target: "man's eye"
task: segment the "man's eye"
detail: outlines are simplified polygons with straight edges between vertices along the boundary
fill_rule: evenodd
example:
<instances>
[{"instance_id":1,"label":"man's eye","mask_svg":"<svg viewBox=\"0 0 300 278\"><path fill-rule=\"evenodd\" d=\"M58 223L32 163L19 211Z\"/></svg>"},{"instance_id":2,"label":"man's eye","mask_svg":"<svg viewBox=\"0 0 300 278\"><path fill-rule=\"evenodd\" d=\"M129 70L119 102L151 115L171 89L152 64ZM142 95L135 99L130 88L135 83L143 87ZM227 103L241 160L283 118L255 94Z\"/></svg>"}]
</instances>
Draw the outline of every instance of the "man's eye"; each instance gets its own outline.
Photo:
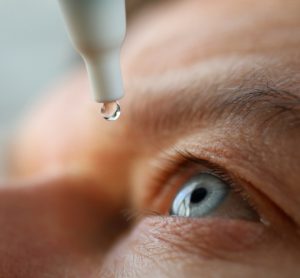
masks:
<instances>
[{"instance_id":1,"label":"man's eye","mask_svg":"<svg viewBox=\"0 0 300 278\"><path fill-rule=\"evenodd\" d=\"M241 195L237 193L227 184L219 178L214 175L207 173L201 173L192 177L184 184L176 195L171 206L170 215L185 217L195 217L216 216L226 218L236 218L250 220L258 220L258 215Z\"/></svg>"},{"instance_id":2,"label":"man's eye","mask_svg":"<svg viewBox=\"0 0 300 278\"><path fill-rule=\"evenodd\" d=\"M229 192L230 188L222 181L216 177L209 174L204 173L193 177L183 186L177 194L173 202L170 215L173 215L189 217L200 217L204 216L208 214L215 209L221 204L226 196Z\"/></svg>"}]
</instances>

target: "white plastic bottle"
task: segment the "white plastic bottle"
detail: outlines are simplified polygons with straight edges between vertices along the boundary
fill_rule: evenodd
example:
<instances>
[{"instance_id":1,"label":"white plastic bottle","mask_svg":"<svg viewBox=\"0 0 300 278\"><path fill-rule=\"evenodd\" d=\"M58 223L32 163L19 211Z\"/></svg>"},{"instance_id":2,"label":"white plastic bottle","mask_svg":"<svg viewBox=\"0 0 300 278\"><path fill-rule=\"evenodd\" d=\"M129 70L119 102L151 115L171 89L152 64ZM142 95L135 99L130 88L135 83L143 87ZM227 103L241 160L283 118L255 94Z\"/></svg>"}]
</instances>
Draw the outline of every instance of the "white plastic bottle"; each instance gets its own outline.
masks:
<instances>
[{"instance_id":1,"label":"white plastic bottle","mask_svg":"<svg viewBox=\"0 0 300 278\"><path fill-rule=\"evenodd\" d=\"M125 0L59 0L73 45L83 58L85 62L93 91L95 100L102 103L108 103L113 102L119 99L123 96L123 88L122 77L120 67L120 50L125 36L126 28L126 21Z\"/></svg>"}]
</instances>

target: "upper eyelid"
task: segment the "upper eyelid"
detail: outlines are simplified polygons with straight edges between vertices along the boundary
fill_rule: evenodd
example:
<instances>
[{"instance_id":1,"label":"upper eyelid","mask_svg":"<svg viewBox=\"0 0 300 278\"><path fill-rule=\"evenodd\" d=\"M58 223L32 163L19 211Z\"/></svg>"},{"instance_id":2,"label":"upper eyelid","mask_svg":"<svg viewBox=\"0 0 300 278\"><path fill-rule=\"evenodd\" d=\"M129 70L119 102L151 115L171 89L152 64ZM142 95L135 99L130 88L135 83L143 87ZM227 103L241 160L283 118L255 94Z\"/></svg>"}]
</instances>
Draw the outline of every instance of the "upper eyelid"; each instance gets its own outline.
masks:
<instances>
[{"instance_id":1,"label":"upper eyelid","mask_svg":"<svg viewBox=\"0 0 300 278\"><path fill-rule=\"evenodd\" d=\"M174 176L175 171L177 176L179 171L185 172L192 167L191 163L198 166L205 167L205 171L204 168L201 172L211 174L222 180L227 184L244 199L248 202L250 206L256 211L256 207L249 197L245 189L238 185L225 169L205 159L200 158L187 151L183 152L184 151L175 150L176 157L168 155L166 152L162 158L165 162L164 166L160 166L158 170L157 166L156 169L159 173L158 177L162 176L163 174L163 178L154 178L155 183L159 184L158 190L156 190L156 194L160 194L160 192L163 188L170 178ZM196 174L193 169L192 174ZM190 179L190 175L185 178Z\"/></svg>"},{"instance_id":2,"label":"upper eyelid","mask_svg":"<svg viewBox=\"0 0 300 278\"><path fill-rule=\"evenodd\" d=\"M208 173L213 175L222 180L226 183L235 191L239 193L244 192L244 190L239 186L237 186L235 181L234 180L227 171L218 165L209 161L205 159L202 159L198 157L190 152L186 151L186 152L177 151L177 154L181 156L184 160L186 162L190 162L203 166L207 168L203 173ZM254 207L254 205L250 204L250 205ZM245 194L243 197L247 196Z\"/></svg>"},{"instance_id":3,"label":"upper eyelid","mask_svg":"<svg viewBox=\"0 0 300 278\"><path fill-rule=\"evenodd\" d=\"M163 154L161 159L165 164L156 169L159 173L154 180L154 184L158 184L158 189L156 188L155 194L159 195L168 181L168 179L174 175L174 171L182 166L188 167L189 163L196 163L211 170L206 172L214 174L218 177L228 182L232 189L245 199L248 203L257 213L260 217L262 222L267 224L272 228L274 223L275 227L279 223L285 223L286 227L290 227L294 230L297 225L293 218L288 214L264 193L256 188L256 186L249 184L250 182L238 177L236 173L232 173L207 159L203 159L188 151L181 151L177 150L174 152L166 152ZM160 174L164 174L165 178L157 178Z\"/></svg>"}]
</instances>

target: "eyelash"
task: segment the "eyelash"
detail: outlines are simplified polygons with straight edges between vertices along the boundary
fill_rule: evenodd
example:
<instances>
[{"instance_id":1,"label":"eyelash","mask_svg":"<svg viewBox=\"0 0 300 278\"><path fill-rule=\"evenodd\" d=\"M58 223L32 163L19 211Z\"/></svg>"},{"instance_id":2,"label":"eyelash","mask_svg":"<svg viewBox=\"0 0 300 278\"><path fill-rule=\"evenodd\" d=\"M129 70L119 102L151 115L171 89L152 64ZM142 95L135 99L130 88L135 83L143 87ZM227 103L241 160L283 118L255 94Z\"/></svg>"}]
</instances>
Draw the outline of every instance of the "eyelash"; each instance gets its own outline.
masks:
<instances>
[{"instance_id":1,"label":"eyelash","mask_svg":"<svg viewBox=\"0 0 300 278\"><path fill-rule=\"evenodd\" d=\"M241 196L258 215L261 215L252 199L243 187L236 182L236 180L239 180L239 184L242 183L239 179L229 174L226 170L215 164L207 160L198 157L191 153L187 151L183 151L175 150L175 154L171 155L168 153L164 153L162 159L163 163L155 166L155 170L156 174L153 178L153 183L157 189L153 191L155 191L155 195L158 196L161 192L165 186L173 187L175 186L172 180L175 176L179 177L183 175L187 175L184 179L185 181L193 175L200 172L199 169L201 167L205 168L205 170L201 172L211 174L215 176L225 182L233 191ZM191 173L186 174L189 171ZM194 169L198 167L198 169Z\"/></svg>"}]
</instances>

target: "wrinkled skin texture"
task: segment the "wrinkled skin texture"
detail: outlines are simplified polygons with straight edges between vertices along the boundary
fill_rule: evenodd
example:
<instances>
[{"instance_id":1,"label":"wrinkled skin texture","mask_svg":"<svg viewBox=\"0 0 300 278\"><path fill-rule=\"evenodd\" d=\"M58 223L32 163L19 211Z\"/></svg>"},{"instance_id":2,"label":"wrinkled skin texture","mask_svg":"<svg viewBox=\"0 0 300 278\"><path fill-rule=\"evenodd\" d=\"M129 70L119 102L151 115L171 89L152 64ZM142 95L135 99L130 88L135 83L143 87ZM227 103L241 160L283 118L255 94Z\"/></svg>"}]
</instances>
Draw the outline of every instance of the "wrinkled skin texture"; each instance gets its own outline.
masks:
<instances>
[{"instance_id":1,"label":"wrinkled skin texture","mask_svg":"<svg viewBox=\"0 0 300 278\"><path fill-rule=\"evenodd\" d=\"M254 88L264 92L274 91L278 95L285 90L299 97L300 2L291 0L239 1L235 0L213 1L186 0L160 3L145 10L131 22L122 55L122 67L124 74L126 97L121 102L123 114L116 123L106 122L100 118L98 105L91 101L88 94L88 81L83 69L66 78L64 83L50 90L49 95L38 103L17 134L11 155L11 181L0 190L0 220L1 224L0 247L0 277L300 277L300 243L300 197L299 102L285 98L273 100L259 96L252 102L254 93L243 99L236 98ZM175 194L158 189L156 168L151 167L153 159L164 168L158 157L174 146L178 149L187 149L200 157L224 168L240 182L256 205L264 222L254 222L219 217L194 219L190 218L176 218L165 215ZM285 105L296 109L291 113L281 110L280 117L269 123L265 120ZM143 216L144 210L154 210L163 216ZM134 216L124 218L124 210L134 210ZM248 106L252 108L247 115L241 114ZM228 96L228 101L221 105L221 100ZM231 107L230 112L224 112L224 107ZM261 122L269 124L261 129ZM219 109L223 112L211 114Z\"/></svg>"}]
</instances>

